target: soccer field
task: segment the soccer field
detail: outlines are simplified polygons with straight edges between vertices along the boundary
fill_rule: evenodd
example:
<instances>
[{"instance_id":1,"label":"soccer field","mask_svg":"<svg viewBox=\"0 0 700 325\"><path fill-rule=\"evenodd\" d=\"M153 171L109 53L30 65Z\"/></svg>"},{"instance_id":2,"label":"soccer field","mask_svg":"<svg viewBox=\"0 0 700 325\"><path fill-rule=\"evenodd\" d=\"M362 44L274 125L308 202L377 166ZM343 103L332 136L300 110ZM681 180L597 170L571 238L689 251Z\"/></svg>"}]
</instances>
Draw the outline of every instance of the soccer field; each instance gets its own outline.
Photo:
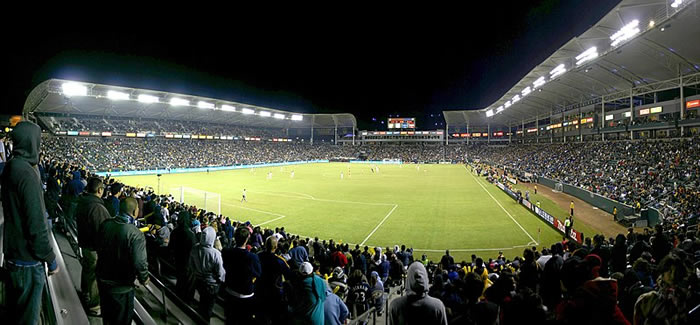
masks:
<instances>
[{"instance_id":1,"label":"soccer field","mask_svg":"<svg viewBox=\"0 0 700 325\"><path fill-rule=\"evenodd\" d=\"M221 213L234 219L270 227L284 226L287 232L323 239L332 239L346 243L385 247L403 244L413 248L417 259L424 253L434 260L440 258L448 248L457 260L468 260L471 253L486 257L495 257L501 249L509 258L522 255L523 248L539 243L548 246L562 238L554 230L493 185L467 171L464 165L379 165L379 172L372 172L370 164L328 163L318 163L278 167L270 167L201 173L165 174L160 179L160 192L171 193L178 199L177 188L183 186L221 194ZM151 186L158 190L157 175L118 177L120 181L133 186ZM185 193L185 202L202 207L202 194ZM242 190L246 188L248 202L241 202ZM212 205L215 200L209 199L207 204Z\"/></svg>"}]
</instances>

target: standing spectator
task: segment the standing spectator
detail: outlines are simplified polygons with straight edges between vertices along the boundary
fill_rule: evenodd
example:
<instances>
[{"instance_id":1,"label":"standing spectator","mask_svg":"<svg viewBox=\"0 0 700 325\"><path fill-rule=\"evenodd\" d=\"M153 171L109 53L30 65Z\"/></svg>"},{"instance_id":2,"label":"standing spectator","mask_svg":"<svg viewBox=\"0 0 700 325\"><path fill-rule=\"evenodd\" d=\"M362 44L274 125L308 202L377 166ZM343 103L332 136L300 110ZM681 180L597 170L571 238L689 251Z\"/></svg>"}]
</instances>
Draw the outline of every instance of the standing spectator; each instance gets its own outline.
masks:
<instances>
[{"instance_id":1,"label":"standing spectator","mask_svg":"<svg viewBox=\"0 0 700 325\"><path fill-rule=\"evenodd\" d=\"M110 217L109 213L103 204L101 197L104 191L102 179L95 177L91 177L88 182L85 193L79 198L76 210L76 216L78 235L78 243L82 250L83 258L80 260L82 268L81 273L81 287L83 298L83 302L88 309L90 314L96 316L100 314L100 304L97 284L95 270L97 263L97 247L99 246L100 238L96 237L102 223Z\"/></svg>"},{"instance_id":2,"label":"standing spectator","mask_svg":"<svg viewBox=\"0 0 700 325\"><path fill-rule=\"evenodd\" d=\"M324 305L324 313L325 325L341 325L345 324L347 319L349 315L349 311L346 305L339 296L333 293L329 286L326 291L327 296Z\"/></svg>"},{"instance_id":3,"label":"standing spectator","mask_svg":"<svg viewBox=\"0 0 700 325\"><path fill-rule=\"evenodd\" d=\"M98 233L99 244L97 252L98 258L96 271L97 275L101 308L103 319L106 324L131 324L133 319L134 301L134 282L137 278L142 285L147 285L149 280L145 238L141 231L129 222L129 218L138 215L138 206L136 200L132 198L127 198L120 204L120 214L103 222Z\"/></svg>"},{"instance_id":4,"label":"standing spectator","mask_svg":"<svg viewBox=\"0 0 700 325\"><path fill-rule=\"evenodd\" d=\"M226 324L248 324L254 321L255 308L254 303L255 282L257 278L261 276L261 266L258 256L248 251L246 247L249 238L251 234L247 227L239 227L234 235L235 243L235 247L226 248L222 253L224 268L228 275L225 280L226 304Z\"/></svg>"},{"instance_id":5,"label":"standing spectator","mask_svg":"<svg viewBox=\"0 0 700 325\"><path fill-rule=\"evenodd\" d=\"M447 251L446 249L445 255L441 258L441 262L439 263L441 264L443 269L446 270L450 267L450 266L455 264L454 259L450 254L448 249Z\"/></svg>"},{"instance_id":6,"label":"standing spectator","mask_svg":"<svg viewBox=\"0 0 700 325\"><path fill-rule=\"evenodd\" d=\"M320 325L324 324L325 317L324 312L324 303L327 297L327 287L324 280L313 272L313 266L308 262L304 262L299 269L298 279L294 281L293 291L294 291L293 300L291 301L292 319L291 323L295 325L298 324L307 324Z\"/></svg>"},{"instance_id":7,"label":"standing spectator","mask_svg":"<svg viewBox=\"0 0 700 325\"><path fill-rule=\"evenodd\" d=\"M115 183L110 186L109 192L110 190L110 195L105 200L104 204L107 209L112 217L113 217L119 214L119 208L120 204L119 197L122 191L123 185L119 183Z\"/></svg>"},{"instance_id":8,"label":"standing spectator","mask_svg":"<svg viewBox=\"0 0 700 325\"><path fill-rule=\"evenodd\" d=\"M287 311L286 306L283 300L283 283L285 278L291 278L291 271L287 262L277 253L278 239L273 236L269 236L265 244L265 251L258 253L262 272L255 288L258 308L258 316L265 324L270 323L274 324L283 323L285 315Z\"/></svg>"},{"instance_id":9,"label":"standing spectator","mask_svg":"<svg viewBox=\"0 0 700 325\"><path fill-rule=\"evenodd\" d=\"M406 295L398 298L393 301L390 306L387 315L389 323L393 325L416 324L447 324L447 318L444 304L440 300L427 295L429 282L427 272L424 266L420 263L412 263L408 269L406 284Z\"/></svg>"},{"instance_id":10,"label":"standing spectator","mask_svg":"<svg viewBox=\"0 0 700 325\"><path fill-rule=\"evenodd\" d=\"M5 165L1 183L1 196L5 221L4 228L4 257L9 274L10 280L6 288L6 301L13 318L8 321L12 324L35 324L39 322L42 299L45 284L44 263L48 264L49 276L59 271L53 250L49 242L48 229L45 216L46 212L43 199L42 187L37 167L41 137L41 129L36 124L29 122L19 122L10 135L13 142L12 157Z\"/></svg>"},{"instance_id":11,"label":"standing spectator","mask_svg":"<svg viewBox=\"0 0 700 325\"><path fill-rule=\"evenodd\" d=\"M173 230L168 247L172 251L174 256L176 276L177 280L175 290L179 297L186 302L190 302L193 298L193 281L191 272L189 269L189 260L192 248L196 245L195 233L192 231L190 214L187 210L183 210L178 213L178 227Z\"/></svg>"},{"instance_id":12,"label":"standing spectator","mask_svg":"<svg viewBox=\"0 0 700 325\"><path fill-rule=\"evenodd\" d=\"M206 227L202 233L199 246L192 250L189 262L189 266L194 275L195 282L195 286L200 297L199 304L199 314L203 317L205 321L209 322L211 317L213 308L219 289L220 284L224 281L226 273L223 267L223 263L220 251L212 247L216 238L216 233L213 227Z\"/></svg>"}]
</instances>

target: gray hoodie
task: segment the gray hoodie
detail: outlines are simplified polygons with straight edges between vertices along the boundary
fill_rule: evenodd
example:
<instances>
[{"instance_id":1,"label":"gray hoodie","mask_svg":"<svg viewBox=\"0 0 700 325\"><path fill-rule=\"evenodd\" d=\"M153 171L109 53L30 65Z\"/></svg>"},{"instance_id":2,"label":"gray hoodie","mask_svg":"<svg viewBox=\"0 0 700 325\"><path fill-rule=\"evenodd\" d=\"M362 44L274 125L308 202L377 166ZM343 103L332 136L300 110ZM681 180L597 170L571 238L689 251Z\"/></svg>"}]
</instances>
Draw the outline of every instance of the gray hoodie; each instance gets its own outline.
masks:
<instances>
[{"instance_id":1,"label":"gray hoodie","mask_svg":"<svg viewBox=\"0 0 700 325\"><path fill-rule=\"evenodd\" d=\"M191 269L196 279L200 281L204 281L211 284L223 283L225 279L225 271L223 267L223 261L221 256L221 252L212 247L216 237L216 233L212 227L206 227L203 231L200 237L200 244L194 247L191 253L189 263Z\"/></svg>"},{"instance_id":2,"label":"gray hoodie","mask_svg":"<svg viewBox=\"0 0 700 325\"><path fill-rule=\"evenodd\" d=\"M410 324L419 324L423 325L436 324L447 324L446 312L443 303L438 299L428 296L428 289L429 279L424 265L419 262L414 262L409 267L406 281L407 285L407 295L398 298L393 301L390 306L388 316L389 324L395 324L399 325Z\"/></svg>"}]
</instances>

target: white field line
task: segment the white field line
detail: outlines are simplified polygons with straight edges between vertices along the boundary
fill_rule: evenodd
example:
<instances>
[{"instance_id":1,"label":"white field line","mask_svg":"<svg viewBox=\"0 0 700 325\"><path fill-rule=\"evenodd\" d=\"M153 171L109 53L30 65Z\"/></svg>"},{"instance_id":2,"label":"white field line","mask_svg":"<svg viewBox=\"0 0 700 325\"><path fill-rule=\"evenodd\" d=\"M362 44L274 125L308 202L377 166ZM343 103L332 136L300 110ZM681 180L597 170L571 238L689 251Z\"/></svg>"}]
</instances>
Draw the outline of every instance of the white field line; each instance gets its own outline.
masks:
<instances>
[{"instance_id":1,"label":"white field line","mask_svg":"<svg viewBox=\"0 0 700 325\"><path fill-rule=\"evenodd\" d=\"M267 211L250 208L238 205L236 205L224 202L223 204L226 205L237 208L245 209L247 210L254 211L266 214L278 216L283 218L287 216L284 215L275 213Z\"/></svg>"},{"instance_id":2,"label":"white field line","mask_svg":"<svg viewBox=\"0 0 700 325\"><path fill-rule=\"evenodd\" d=\"M284 197L311 200L325 202L341 203L354 204L373 205L382 206L392 206L397 205L392 203L382 203L364 202L352 201L338 200L322 199L311 197L309 194L309 197L293 196L292 195L276 194L272 192L260 191L248 191L254 193L258 193L266 195ZM296 194L301 194L300 192Z\"/></svg>"},{"instance_id":3,"label":"white field line","mask_svg":"<svg viewBox=\"0 0 700 325\"><path fill-rule=\"evenodd\" d=\"M515 219L501 204L483 185L472 173L468 171L468 170L465 165L465 169L466 169L468 174L471 175L480 186L497 204L511 219L531 240L531 242L533 242L539 245L539 243L520 225Z\"/></svg>"},{"instance_id":4,"label":"white field line","mask_svg":"<svg viewBox=\"0 0 700 325\"><path fill-rule=\"evenodd\" d=\"M388 218L398 206L397 204L394 204L394 206L391 210L370 233L360 244L360 246L364 245L366 242L378 229Z\"/></svg>"},{"instance_id":5,"label":"white field line","mask_svg":"<svg viewBox=\"0 0 700 325\"><path fill-rule=\"evenodd\" d=\"M276 218L257 224L256 226L260 226L279 220L284 218L287 216L283 216Z\"/></svg>"}]
</instances>

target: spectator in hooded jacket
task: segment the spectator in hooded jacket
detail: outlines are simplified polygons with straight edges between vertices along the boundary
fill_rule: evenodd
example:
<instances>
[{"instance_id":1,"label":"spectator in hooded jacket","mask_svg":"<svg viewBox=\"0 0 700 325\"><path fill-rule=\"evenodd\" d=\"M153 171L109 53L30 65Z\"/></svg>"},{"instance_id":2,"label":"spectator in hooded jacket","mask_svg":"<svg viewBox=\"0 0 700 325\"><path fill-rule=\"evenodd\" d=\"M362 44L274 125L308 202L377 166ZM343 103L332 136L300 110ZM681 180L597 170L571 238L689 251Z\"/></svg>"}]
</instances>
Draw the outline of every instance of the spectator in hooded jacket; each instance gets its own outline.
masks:
<instances>
[{"instance_id":1,"label":"spectator in hooded jacket","mask_svg":"<svg viewBox=\"0 0 700 325\"><path fill-rule=\"evenodd\" d=\"M438 299L428 296L428 289L429 281L427 272L422 264L414 262L409 266L406 281L406 295L393 300L390 306L387 315L389 324L396 325L407 325L414 324L429 325L434 324L443 325L447 325L447 316L444 304Z\"/></svg>"},{"instance_id":2,"label":"spectator in hooded jacket","mask_svg":"<svg viewBox=\"0 0 700 325\"><path fill-rule=\"evenodd\" d=\"M199 314L208 322L209 322L219 289L220 284L224 282L226 273L223 267L223 262L220 251L212 247L216 238L216 232L212 227L208 227L201 233L199 246L195 247L192 251L190 256L189 265L194 275L195 285L200 296L199 305Z\"/></svg>"},{"instance_id":3,"label":"spectator in hooded jacket","mask_svg":"<svg viewBox=\"0 0 700 325\"><path fill-rule=\"evenodd\" d=\"M8 270L10 280L6 288L6 300L8 310L12 310L10 324L34 324L39 322L40 313L45 283L44 263L48 264L49 276L59 271L53 250L49 242L49 233L39 172L36 166L39 161L39 150L41 139L41 129L35 124L27 121L18 123L10 135L13 142L12 157L5 165L1 180L1 194L4 217L4 243L3 247L5 266Z\"/></svg>"}]
</instances>

